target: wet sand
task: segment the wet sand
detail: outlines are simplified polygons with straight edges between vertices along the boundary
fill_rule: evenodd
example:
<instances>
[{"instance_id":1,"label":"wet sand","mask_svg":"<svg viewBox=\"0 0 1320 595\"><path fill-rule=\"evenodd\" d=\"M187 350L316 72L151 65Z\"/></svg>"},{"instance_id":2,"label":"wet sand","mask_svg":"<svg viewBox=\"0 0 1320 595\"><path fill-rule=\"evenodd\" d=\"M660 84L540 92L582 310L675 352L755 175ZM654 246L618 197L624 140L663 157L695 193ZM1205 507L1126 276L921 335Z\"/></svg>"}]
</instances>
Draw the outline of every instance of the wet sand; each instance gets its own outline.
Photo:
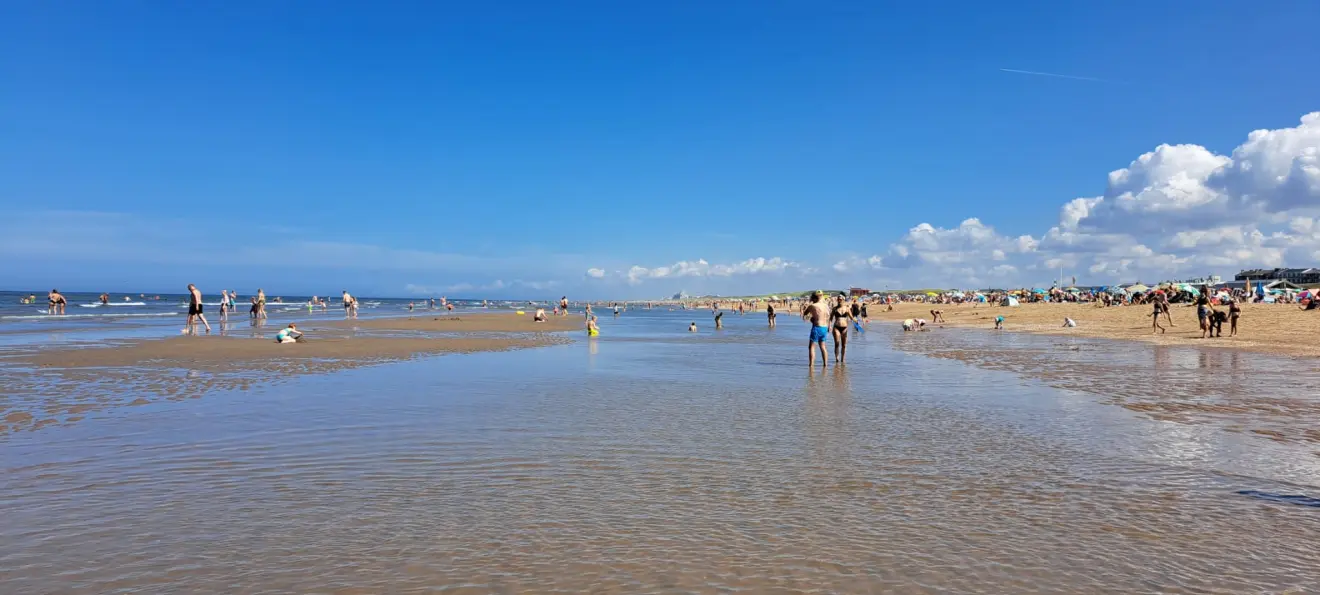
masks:
<instances>
[{"instance_id":1,"label":"wet sand","mask_svg":"<svg viewBox=\"0 0 1320 595\"><path fill-rule=\"evenodd\" d=\"M299 375L326 373L427 356L526 349L570 342L561 332L581 327L582 317L564 317L545 323L533 323L530 317L509 313L437 318L430 317L396 318L349 321L312 321L300 326L310 339L304 343L278 344L271 339L277 327L266 327L263 338L239 338L224 336L178 336L169 338L113 341L90 347L63 345L50 348L0 350L0 396L0 434L81 421L87 413L168 400L195 398L216 390L246 390L254 386L280 382ZM371 335L377 331L422 331L420 336Z\"/></svg>"},{"instance_id":2,"label":"wet sand","mask_svg":"<svg viewBox=\"0 0 1320 595\"><path fill-rule=\"evenodd\" d=\"M414 331L479 333L525 333L585 330L585 319L579 312L565 316L549 316L549 321L538 323L533 321L534 310L524 315L509 313L487 314L438 314L430 312L419 313L414 316L331 321L315 320L308 323L317 327L365 330L392 331Z\"/></svg>"},{"instance_id":3,"label":"wet sand","mask_svg":"<svg viewBox=\"0 0 1320 595\"><path fill-rule=\"evenodd\" d=\"M652 593L1254 593L1310 592L1320 582L1317 508L1242 493L1320 496L1320 461L1306 444L1270 441L1205 426L1161 423L1014 375L895 351L891 342L976 337L1007 344L1039 368L1122 360L1122 390L1135 390L1159 373L1172 387L1203 375L1199 354L1208 353L1207 368L1237 364L1232 391L1277 371L1244 351L1166 348L1167 361L1139 373L1158 346L1018 334L953 330L904 334L885 324L857 339L848 366L808 374L803 361L804 325L765 329L763 320L728 320L725 333L686 334L686 318L668 314L650 320L604 320L601 339L541 350L426 358L208 395L206 399L137 409L85 423L3 436L5 522L0 524L0 579L12 593ZM1099 347L1075 353L1055 346L1085 343Z\"/></svg>"},{"instance_id":4,"label":"wet sand","mask_svg":"<svg viewBox=\"0 0 1320 595\"><path fill-rule=\"evenodd\" d=\"M868 311L873 320L899 321L909 318L931 319L930 309L943 309L947 327L970 327L993 329L995 316L1005 316L1004 331L1142 341L1163 345L1194 345L1200 347L1223 347L1277 355L1320 357L1320 311L1300 311L1296 305L1244 304L1237 336L1228 337L1229 327L1224 325L1224 337L1202 339L1195 308L1177 304L1170 306L1174 325L1171 329L1163 316L1160 323L1168 330L1163 334L1152 334L1149 306L1129 306L1102 308L1089 304L1025 304L1013 308L984 305L900 304L891 312L886 312L883 306L871 306ZM1065 316L1077 321L1077 328L1062 327Z\"/></svg>"}]
</instances>

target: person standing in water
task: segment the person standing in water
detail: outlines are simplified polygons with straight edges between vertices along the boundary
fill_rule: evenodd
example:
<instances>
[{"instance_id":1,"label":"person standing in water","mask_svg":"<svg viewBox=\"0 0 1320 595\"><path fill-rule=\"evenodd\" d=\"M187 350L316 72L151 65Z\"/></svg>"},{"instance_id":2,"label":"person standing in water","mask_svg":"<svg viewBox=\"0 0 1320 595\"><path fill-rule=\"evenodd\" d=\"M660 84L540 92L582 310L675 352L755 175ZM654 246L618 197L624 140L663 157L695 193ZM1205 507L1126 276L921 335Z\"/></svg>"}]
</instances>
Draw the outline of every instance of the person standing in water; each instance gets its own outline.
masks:
<instances>
[{"instance_id":1,"label":"person standing in water","mask_svg":"<svg viewBox=\"0 0 1320 595\"><path fill-rule=\"evenodd\" d=\"M768 302L767 307L768 324L771 329L776 328L776 314L775 309L773 304L769 303Z\"/></svg>"},{"instance_id":2,"label":"person standing in water","mask_svg":"<svg viewBox=\"0 0 1320 595\"><path fill-rule=\"evenodd\" d=\"M53 315L57 314L60 315L65 315L65 307L67 304L67 299L56 289L52 289L48 296L48 314Z\"/></svg>"},{"instance_id":3,"label":"person standing in water","mask_svg":"<svg viewBox=\"0 0 1320 595\"><path fill-rule=\"evenodd\" d=\"M599 335L599 329L597 324L597 320L595 316L589 316L587 319L587 323L586 325L589 337L594 337Z\"/></svg>"},{"instance_id":4,"label":"person standing in water","mask_svg":"<svg viewBox=\"0 0 1320 595\"><path fill-rule=\"evenodd\" d=\"M267 314L265 310L266 302L266 297L264 293L264 290L259 288L256 298L257 308L257 319L267 319Z\"/></svg>"},{"instance_id":5,"label":"person standing in water","mask_svg":"<svg viewBox=\"0 0 1320 595\"><path fill-rule=\"evenodd\" d=\"M821 301L822 295L820 291L816 291L812 295L809 303L803 308L803 319L809 321L812 325L809 335L808 353L809 357L809 367L814 367L816 350L819 350L822 368L827 367L827 358L824 343L826 338L829 334L829 319L830 315L827 305Z\"/></svg>"},{"instance_id":6,"label":"person standing in water","mask_svg":"<svg viewBox=\"0 0 1320 595\"><path fill-rule=\"evenodd\" d=\"M219 321L222 325L222 331L223 329L223 324L228 321L229 299L229 295L228 290L222 290L219 307Z\"/></svg>"},{"instance_id":7,"label":"person standing in water","mask_svg":"<svg viewBox=\"0 0 1320 595\"><path fill-rule=\"evenodd\" d=\"M102 305L109 305L109 296L107 293L103 293L99 296L99 300Z\"/></svg>"},{"instance_id":8,"label":"person standing in water","mask_svg":"<svg viewBox=\"0 0 1320 595\"><path fill-rule=\"evenodd\" d=\"M204 325L207 333L211 333L211 328L206 320L204 316L204 306L202 293L192 283L187 286L190 296L188 315L186 326L186 330L190 333L195 333L195 319L200 319Z\"/></svg>"},{"instance_id":9,"label":"person standing in water","mask_svg":"<svg viewBox=\"0 0 1320 595\"><path fill-rule=\"evenodd\" d=\"M844 296L841 294L836 297L835 304L830 313L830 319L832 323L831 333L834 341L834 351L836 363L841 364L845 363L847 341L850 323L856 322L851 309L845 302Z\"/></svg>"},{"instance_id":10,"label":"person standing in water","mask_svg":"<svg viewBox=\"0 0 1320 595\"><path fill-rule=\"evenodd\" d=\"M562 296L559 304L560 314L563 315L567 315L569 303L566 296Z\"/></svg>"},{"instance_id":11,"label":"person standing in water","mask_svg":"<svg viewBox=\"0 0 1320 595\"><path fill-rule=\"evenodd\" d=\"M714 317L715 330L722 330L723 326L722 325L722 320L723 312L717 312Z\"/></svg>"}]
</instances>

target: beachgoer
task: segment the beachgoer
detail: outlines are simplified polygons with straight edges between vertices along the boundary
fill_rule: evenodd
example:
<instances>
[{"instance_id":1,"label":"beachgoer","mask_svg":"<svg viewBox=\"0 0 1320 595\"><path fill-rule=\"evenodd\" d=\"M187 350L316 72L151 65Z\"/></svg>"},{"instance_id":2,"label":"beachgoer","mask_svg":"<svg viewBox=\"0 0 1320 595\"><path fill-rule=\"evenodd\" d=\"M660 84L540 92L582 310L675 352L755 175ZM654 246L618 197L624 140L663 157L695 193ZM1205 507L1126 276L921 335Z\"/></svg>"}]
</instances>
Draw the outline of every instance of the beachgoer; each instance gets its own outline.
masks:
<instances>
[{"instance_id":1,"label":"beachgoer","mask_svg":"<svg viewBox=\"0 0 1320 595\"><path fill-rule=\"evenodd\" d=\"M1221 311L1212 307L1210 315L1210 337L1222 337L1222 326L1224 322L1227 322L1229 316L1227 312Z\"/></svg>"},{"instance_id":2,"label":"beachgoer","mask_svg":"<svg viewBox=\"0 0 1320 595\"><path fill-rule=\"evenodd\" d=\"M597 324L597 320L595 316L590 316L587 320L586 328L590 337L594 337L599 335L599 329Z\"/></svg>"},{"instance_id":3,"label":"beachgoer","mask_svg":"<svg viewBox=\"0 0 1320 595\"><path fill-rule=\"evenodd\" d=\"M1229 311L1230 337L1235 336L1237 331L1238 321L1241 314L1241 310L1240 305L1237 300L1229 300ZM1315 300L1312 300L1312 305L1315 305Z\"/></svg>"},{"instance_id":4,"label":"beachgoer","mask_svg":"<svg viewBox=\"0 0 1320 595\"><path fill-rule=\"evenodd\" d=\"M905 319L902 323L902 329L906 332L915 330L916 326L916 322L915 319Z\"/></svg>"},{"instance_id":5,"label":"beachgoer","mask_svg":"<svg viewBox=\"0 0 1320 595\"><path fill-rule=\"evenodd\" d=\"M48 314L55 315L53 314L64 315L65 313L65 307L67 303L67 299L56 289L52 289L48 295Z\"/></svg>"},{"instance_id":6,"label":"beachgoer","mask_svg":"<svg viewBox=\"0 0 1320 595\"><path fill-rule=\"evenodd\" d=\"M222 293L219 305L219 322L223 324L228 321L229 301L229 295L228 290L222 290Z\"/></svg>"},{"instance_id":7,"label":"beachgoer","mask_svg":"<svg viewBox=\"0 0 1320 595\"><path fill-rule=\"evenodd\" d=\"M276 342L282 344L300 342L304 334L296 329L296 325L291 322L288 326L277 333L275 339Z\"/></svg>"},{"instance_id":8,"label":"beachgoer","mask_svg":"<svg viewBox=\"0 0 1320 595\"><path fill-rule=\"evenodd\" d=\"M830 317L832 324L831 332L834 342L835 361L840 364L845 363L847 339L850 323L855 322L852 310L845 302L845 297L841 294L836 296L835 305L831 310Z\"/></svg>"},{"instance_id":9,"label":"beachgoer","mask_svg":"<svg viewBox=\"0 0 1320 595\"><path fill-rule=\"evenodd\" d=\"M195 319L200 319L204 325L207 333L211 333L211 329L203 314L204 308L202 293L196 288L194 284L188 284L187 288L189 292L190 298L186 328L189 333L195 332Z\"/></svg>"},{"instance_id":10,"label":"beachgoer","mask_svg":"<svg viewBox=\"0 0 1320 595\"><path fill-rule=\"evenodd\" d=\"M543 308L537 308L534 315L534 322L547 322L546 312Z\"/></svg>"},{"instance_id":11,"label":"beachgoer","mask_svg":"<svg viewBox=\"0 0 1320 595\"><path fill-rule=\"evenodd\" d=\"M412 302L410 302L408 306L408 310L411 314L414 310L414 303Z\"/></svg>"},{"instance_id":12,"label":"beachgoer","mask_svg":"<svg viewBox=\"0 0 1320 595\"><path fill-rule=\"evenodd\" d=\"M620 316L620 310L619 306L615 305L613 309L613 313L616 318Z\"/></svg>"},{"instance_id":13,"label":"beachgoer","mask_svg":"<svg viewBox=\"0 0 1320 595\"><path fill-rule=\"evenodd\" d=\"M1004 317L1002 316L996 316L995 321L995 330L1003 330Z\"/></svg>"},{"instance_id":14,"label":"beachgoer","mask_svg":"<svg viewBox=\"0 0 1320 595\"><path fill-rule=\"evenodd\" d=\"M257 319L263 319L267 318L267 314L265 310L266 302L266 297L264 293L264 290L259 288L256 298L257 302Z\"/></svg>"},{"instance_id":15,"label":"beachgoer","mask_svg":"<svg viewBox=\"0 0 1320 595\"><path fill-rule=\"evenodd\" d=\"M862 302L860 306L860 316L863 324L869 324L869 315L866 302Z\"/></svg>"},{"instance_id":16,"label":"beachgoer","mask_svg":"<svg viewBox=\"0 0 1320 595\"><path fill-rule=\"evenodd\" d=\"M454 309L454 307L453 303L449 303L445 304L446 310L451 313Z\"/></svg>"},{"instance_id":17,"label":"beachgoer","mask_svg":"<svg viewBox=\"0 0 1320 595\"><path fill-rule=\"evenodd\" d=\"M109 305L109 297L107 293L103 293L99 296L99 300L102 305Z\"/></svg>"},{"instance_id":18,"label":"beachgoer","mask_svg":"<svg viewBox=\"0 0 1320 595\"><path fill-rule=\"evenodd\" d=\"M1167 293L1162 291L1157 294L1156 299L1160 306L1163 314L1165 316L1170 328L1174 327L1175 325L1171 317L1170 306Z\"/></svg>"},{"instance_id":19,"label":"beachgoer","mask_svg":"<svg viewBox=\"0 0 1320 595\"><path fill-rule=\"evenodd\" d=\"M1074 328L1078 325L1074 320L1068 317L1065 317L1063 328Z\"/></svg>"},{"instance_id":20,"label":"beachgoer","mask_svg":"<svg viewBox=\"0 0 1320 595\"><path fill-rule=\"evenodd\" d=\"M689 326L688 331L691 332L697 332L698 329L696 324L693 321Z\"/></svg>"},{"instance_id":21,"label":"beachgoer","mask_svg":"<svg viewBox=\"0 0 1320 595\"><path fill-rule=\"evenodd\" d=\"M714 317L715 329L720 331L722 328L722 320L723 312L717 312Z\"/></svg>"},{"instance_id":22,"label":"beachgoer","mask_svg":"<svg viewBox=\"0 0 1320 595\"><path fill-rule=\"evenodd\" d=\"M1154 301L1151 315L1152 319L1152 335L1158 330L1162 335L1166 330L1159 322L1159 316L1166 311L1159 300Z\"/></svg>"},{"instance_id":23,"label":"beachgoer","mask_svg":"<svg viewBox=\"0 0 1320 595\"><path fill-rule=\"evenodd\" d=\"M1202 334L1201 338L1206 338L1210 330L1210 309L1208 299L1202 294L1196 301L1198 321Z\"/></svg>"},{"instance_id":24,"label":"beachgoer","mask_svg":"<svg viewBox=\"0 0 1320 595\"><path fill-rule=\"evenodd\" d=\"M803 313L803 318L811 323L812 327L809 333L808 353L809 357L809 366L814 368L814 359L818 348L823 368L827 367L825 340L829 333L829 324L830 314L827 303L822 303L822 294L819 290L811 294L810 303L805 306Z\"/></svg>"},{"instance_id":25,"label":"beachgoer","mask_svg":"<svg viewBox=\"0 0 1320 595\"><path fill-rule=\"evenodd\" d=\"M253 296L250 300L251 304L249 314L251 319L257 319L259 314L259 307L257 297Z\"/></svg>"},{"instance_id":26,"label":"beachgoer","mask_svg":"<svg viewBox=\"0 0 1320 595\"><path fill-rule=\"evenodd\" d=\"M767 309L768 323L770 328L775 328L776 324L776 313L773 304L767 304Z\"/></svg>"},{"instance_id":27,"label":"beachgoer","mask_svg":"<svg viewBox=\"0 0 1320 595\"><path fill-rule=\"evenodd\" d=\"M592 311L592 307L590 303L588 303L585 308L584 314L585 318L589 319L593 317Z\"/></svg>"},{"instance_id":28,"label":"beachgoer","mask_svg":"<svg viewBox=\"0 0 1320 595\"><path fill-rule=\"evenodd\" d=\"M559 308L562 315L567 315L568 309L568 301L566 296L562 296L559 304Z\"/></svg>"}]
</instances>

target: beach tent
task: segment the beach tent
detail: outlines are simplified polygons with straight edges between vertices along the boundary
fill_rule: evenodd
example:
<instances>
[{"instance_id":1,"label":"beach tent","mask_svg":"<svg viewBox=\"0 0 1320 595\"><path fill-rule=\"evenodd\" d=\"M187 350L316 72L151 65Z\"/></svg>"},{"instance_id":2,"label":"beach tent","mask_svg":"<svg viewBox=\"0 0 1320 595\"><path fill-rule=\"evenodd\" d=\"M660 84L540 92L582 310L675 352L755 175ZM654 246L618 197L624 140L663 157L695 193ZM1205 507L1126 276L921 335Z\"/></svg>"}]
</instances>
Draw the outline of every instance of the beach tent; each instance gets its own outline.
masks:
<instances>
[{"instance_id":1,"label":"beach tent","mask_svg":"<svg viewBox=\"0 0 1320 595\"><path fill-rule=\"evenodd\" d=\"M1030 291L1034 294L1038 294L1042 295L1047 293L1046 290L1039 288L1034 288Z\"/></svg>"},{"instance_id":2,"label":"beach tent","mask_svg":"<svg viewBox=\"0 0 1320 595\"><path fill-rule=\"evenodd\" d=\"M935 292L926 292L926 295L929 296L936 296L939 295Z\"/></svg>"},{"instance_id":3,"label":"beach tent","mask_svg":"<svg viewBox=\"0 0 1320 595\"><path fill-rule=\"evenodd\" d=\"M1011 296L1005 296L1000 302L1001 306L1015 307L1019 306L1019 301L1016 297L1009 295Z\"/></svg>"}]
</instances>

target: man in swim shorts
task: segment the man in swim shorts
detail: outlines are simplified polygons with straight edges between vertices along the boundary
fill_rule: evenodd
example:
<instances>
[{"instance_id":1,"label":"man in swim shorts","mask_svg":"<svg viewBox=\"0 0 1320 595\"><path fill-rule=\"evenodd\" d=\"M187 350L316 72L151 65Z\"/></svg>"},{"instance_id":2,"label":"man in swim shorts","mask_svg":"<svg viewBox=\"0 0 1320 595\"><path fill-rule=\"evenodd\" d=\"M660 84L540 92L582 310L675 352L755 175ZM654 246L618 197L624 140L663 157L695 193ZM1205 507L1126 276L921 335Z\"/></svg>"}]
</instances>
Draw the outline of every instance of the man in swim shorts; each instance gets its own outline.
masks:
<instances>
[{"instance_id":1,"label":"man in swim shorts","mask_svg":"<svg viewBox=\"0 0 1320 595\"><path fill-rule=\"evenodd\" d=\"M830 334L829 323L830 315L829 306L823 302L821 292L817 291L812 294L809 304L804 309L802 318L811 322L812 327L809 333L808 353L809 357L809 367L814 367L815 352L818 348L823 368L827 367L827 359L825 341Z\"/></svg>"},{"instance_id":2,"label":"man in swim shorts","mask_svg":"<svg viewBox=\"0 0 1320 595\"><path fill-rule=\"evenodd\" d=\"M190 295L190 299L186 326L189 333L195 332L195 319L200 319L205 326L206 332L210 333L211 329L203 314L204 308L202 296L201 292L196 288L194 284L189 284L187 287Z\"/></svg>"},{"instance_id":3,"label":"man in swim shorts","mask_svg":"<svg viewBox=\"0 0 1320 595\"><path fill-rule=\"evenodd\" d=\"M776 313L773 304L767 304L767 308L768 322L770 328L775 328L776 324Z\"/></svg>"}]
</instances>

